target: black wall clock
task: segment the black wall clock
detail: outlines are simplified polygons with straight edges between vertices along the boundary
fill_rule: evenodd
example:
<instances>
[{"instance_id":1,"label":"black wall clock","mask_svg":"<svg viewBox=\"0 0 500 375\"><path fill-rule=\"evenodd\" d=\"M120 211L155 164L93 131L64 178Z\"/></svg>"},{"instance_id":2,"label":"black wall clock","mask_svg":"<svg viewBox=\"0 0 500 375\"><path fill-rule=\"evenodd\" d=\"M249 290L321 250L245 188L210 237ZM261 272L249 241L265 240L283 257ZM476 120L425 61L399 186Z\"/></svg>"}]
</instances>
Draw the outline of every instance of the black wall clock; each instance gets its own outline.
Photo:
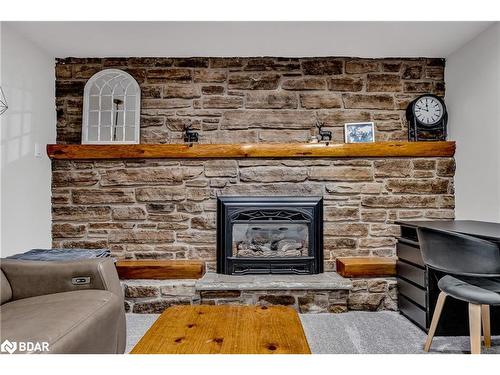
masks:
<instances>
[{"instance_id":1,"label":"black wall clock","mask_svg":"<svg viewBox=\"0 0 500 375\"><path fill-rule=\"evenodd\" d=\"M446 140L447 134L447 123L448 115L444 101L440 97L430 94L426 94L418 97L409 104L406 111L406 116L408 123L408 139L411 141L429 141Z\"/></svg>"}]
</instances>

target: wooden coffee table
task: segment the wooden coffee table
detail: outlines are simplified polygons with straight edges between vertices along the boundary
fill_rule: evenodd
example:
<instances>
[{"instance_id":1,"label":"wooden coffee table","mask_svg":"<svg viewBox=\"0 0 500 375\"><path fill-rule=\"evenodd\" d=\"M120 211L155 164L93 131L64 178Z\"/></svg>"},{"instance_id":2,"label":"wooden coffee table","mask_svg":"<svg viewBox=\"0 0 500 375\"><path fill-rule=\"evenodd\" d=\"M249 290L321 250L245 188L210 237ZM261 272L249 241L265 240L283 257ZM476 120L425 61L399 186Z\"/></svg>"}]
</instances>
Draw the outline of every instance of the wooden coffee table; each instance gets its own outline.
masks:
<instances>
[{"instance_id":1,"label":"wooden coffee table","mask_svg":"<svg viewBox=\"0 0 500 375\"><path fill-rule=\"evenodd\" d=\"M132 350L131 354L311 354L298 314L292 308L281 306L260 307L256 306L223 305L219 306L203 305L195 306L177 306L166 309Z\"/></svg>"}]
</instances>

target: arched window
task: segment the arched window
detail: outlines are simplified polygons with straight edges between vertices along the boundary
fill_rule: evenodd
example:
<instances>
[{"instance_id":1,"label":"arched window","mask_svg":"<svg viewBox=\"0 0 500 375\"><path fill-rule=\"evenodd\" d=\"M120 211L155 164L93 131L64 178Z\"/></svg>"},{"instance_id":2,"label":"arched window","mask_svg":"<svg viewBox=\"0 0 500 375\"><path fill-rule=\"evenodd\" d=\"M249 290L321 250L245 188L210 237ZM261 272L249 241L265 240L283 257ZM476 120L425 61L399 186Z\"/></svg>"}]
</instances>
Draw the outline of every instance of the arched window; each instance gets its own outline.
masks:
<instances>
[{"instance_id":1,"label":"arched window","mask_svg":"<svg viewBox=\"0 0 500 375\"><path fill-rule=\"evenodd\" d=\"M87 82L84 90L82 144L86 144L139 143L140 131L140 89L136 80L127 72L117 69L106 69L95 74Z\"/></svg>"}]
</instances>

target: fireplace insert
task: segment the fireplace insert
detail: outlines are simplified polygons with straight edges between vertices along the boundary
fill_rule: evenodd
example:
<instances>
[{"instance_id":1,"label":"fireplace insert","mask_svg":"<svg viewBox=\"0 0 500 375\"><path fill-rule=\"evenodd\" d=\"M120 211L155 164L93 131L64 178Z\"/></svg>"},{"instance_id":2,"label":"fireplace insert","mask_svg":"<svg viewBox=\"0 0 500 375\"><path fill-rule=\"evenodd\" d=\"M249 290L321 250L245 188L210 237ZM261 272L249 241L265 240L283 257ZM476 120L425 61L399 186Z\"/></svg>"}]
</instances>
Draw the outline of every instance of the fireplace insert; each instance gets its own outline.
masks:
<instances>
[{"instance_id":1,"label":"fireplace insert","mask_svg":"<svg viewBox=\"0 0 500 375\"><path fill-rule=\"evenodd\" d=\"M322 197L241 197L219 197L217 207L217 272L224 274L315 274L323 272L323 202Z\"/></svg>"}]
</instances>

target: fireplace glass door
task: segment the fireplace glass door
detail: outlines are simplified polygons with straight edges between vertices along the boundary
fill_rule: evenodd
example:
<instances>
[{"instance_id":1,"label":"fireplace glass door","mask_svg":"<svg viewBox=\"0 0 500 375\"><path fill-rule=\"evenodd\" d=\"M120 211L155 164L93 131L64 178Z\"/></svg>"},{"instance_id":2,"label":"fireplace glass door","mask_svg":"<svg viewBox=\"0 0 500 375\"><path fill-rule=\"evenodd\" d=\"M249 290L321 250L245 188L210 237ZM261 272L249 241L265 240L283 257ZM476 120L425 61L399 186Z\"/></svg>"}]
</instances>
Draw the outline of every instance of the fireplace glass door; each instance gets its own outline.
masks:
<instances>
[{"instance_id":1,"label":"fireplace glass door","mask_svg":"<svg viewBox=\"0 0 500 375\"><path fill-rule=\"evenodd\" d=\"M323 272L322 233L322 199L317 197L219 197L218 204L217 237L217 268L219 273L234 274L273 273L308 274Z\"/></svg>"}]
</instances>

